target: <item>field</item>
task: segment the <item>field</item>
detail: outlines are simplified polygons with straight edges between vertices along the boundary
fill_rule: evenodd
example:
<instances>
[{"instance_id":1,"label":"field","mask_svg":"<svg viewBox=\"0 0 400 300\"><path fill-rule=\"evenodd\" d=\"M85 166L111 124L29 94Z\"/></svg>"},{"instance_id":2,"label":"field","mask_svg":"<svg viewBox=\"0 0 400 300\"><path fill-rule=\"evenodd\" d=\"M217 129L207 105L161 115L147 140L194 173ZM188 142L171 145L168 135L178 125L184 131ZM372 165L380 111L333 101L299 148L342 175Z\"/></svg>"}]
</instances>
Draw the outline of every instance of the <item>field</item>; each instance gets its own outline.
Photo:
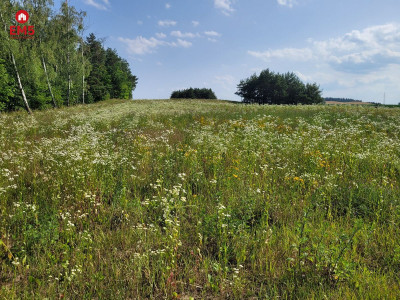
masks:
<instances>
[{"instance_id":1,"label":"field","mask_svg":"<svg viewBox=\"0 0 400 300\"><path fill-rule=\"evenodd\" d=\"M400 109L377 108L366 106L271 106L245 105L216 101L189 100L147 101L114 101L97 104L37 112L32 116L20 112L0 115L0 299L285 299L289 298L312 299L400 299Z\"/></svg>"}]
</instances>

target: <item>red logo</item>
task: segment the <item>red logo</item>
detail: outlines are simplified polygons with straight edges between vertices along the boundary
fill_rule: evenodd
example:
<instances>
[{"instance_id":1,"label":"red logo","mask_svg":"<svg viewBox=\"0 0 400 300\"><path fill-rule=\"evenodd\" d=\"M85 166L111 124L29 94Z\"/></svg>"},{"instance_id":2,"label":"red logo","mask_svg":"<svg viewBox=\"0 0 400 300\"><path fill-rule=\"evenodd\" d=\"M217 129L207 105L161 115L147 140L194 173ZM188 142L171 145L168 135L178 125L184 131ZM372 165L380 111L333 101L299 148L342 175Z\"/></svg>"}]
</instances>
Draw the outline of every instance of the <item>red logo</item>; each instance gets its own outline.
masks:
<instances>
[{"instance_id":1,"label":"red logo","mask_svg":"<svg viewBox=\"0 0 400 300\"><path fill-rule=\"evenodd\" d=\"M23 10L19 10L16 14L15 18L18 23L22 24L26 23L29 19L29 15L27 11Z\"/></svg>"},{"instance_id":2,"label":"red logo","mask_svg":"<svg viewBox=\"0 0 400 300\"><path fill-rule=\"evenodd\" d=\"M29 39L33 38L35 31L34 32L34 27L33 25L29 26L22 26L19 25L15 26L10 26L10 38L15 39ZM24 10L20 10L16 13L15 17L16 21L21 24L25 24L29 19L29 13Z\"/></svg>"}]
</instances>

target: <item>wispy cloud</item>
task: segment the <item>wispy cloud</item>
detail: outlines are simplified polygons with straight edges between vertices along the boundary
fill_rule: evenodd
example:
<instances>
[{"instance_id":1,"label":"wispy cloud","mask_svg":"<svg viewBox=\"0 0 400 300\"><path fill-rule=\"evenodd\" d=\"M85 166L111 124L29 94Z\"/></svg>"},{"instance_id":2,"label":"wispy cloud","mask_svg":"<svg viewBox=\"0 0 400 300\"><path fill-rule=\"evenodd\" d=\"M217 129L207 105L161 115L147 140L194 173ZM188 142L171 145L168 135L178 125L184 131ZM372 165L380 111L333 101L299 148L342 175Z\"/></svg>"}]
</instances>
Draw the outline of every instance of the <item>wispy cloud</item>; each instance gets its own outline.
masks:
<instances>
[{"instance_id":1,"label":"wispy cloud","mask_svg":"<svg viewBox=\"0 0 400 300\"><path fill-rule=\"evenodd\" d=\"M250 55L268 62L272 59L287 59L305 61L310 60L313 56L313 52L311 49L305 48L282 48L284 49L270 50L265 51L261 52L253 51L247 51Z\"/></svg>"},{"instance_id":2,"label":"wispy cloud","mask_svg":"<svg viewBox=\"0 0 400 300\"><path fill-rule=\"evenodd\" d=\"M168 27L177 25L177 22L172 20L159 20L158 23L158 25L164 27Z\"/></svg>"},{"instance_id":3,"label":"wispy cloud","mask_svg":"<svg viewBox=\"0 0 400 300\"><path fill-rule=\"evenodd\" d=\"M294 6L295 3L296 5L296 0L277 0L278 4L284 6L290 7L290 8Z\"/></svg>"},{"instance_id":4,"label":"wispy cloud","mask_svg":"<svg viewBox=\"0 0 400 300\"><path fill-rule=\"evenodd\" d=\"M164 40L167 36L163 33L156 33L157 38L153 37L147 38L139 36L134 39L125 38L121 37L118 38L119 41L126 45L128 52L133 55L143 55L153 53L160 47L164 46L175 47L189 48L193 45L192 43L183 39L179 38L175 41L171 42Z\"/></svg>"},{"instance_id":5,"label":"wispy cloud","mask_svg":"<svg viewBox=\"0 0 400 300\"><path fill-rule=\"evenodd\" d=\"M107 10L110 5L109 0L99 0L99 2L97 2L94 0L84 0L85 5L86 4L94 7L101 10ZM103 3L98 3L101 2Z\"/></svg>"},{"instance_id":6,"label":"wispy cloud","mask_svg":"<svg viewBox=\"0 0 400 300\"><path fill-rule=\"evenodd\" d=\"M167 37L167 35L163 33L156 33L157 38L161 38L162 39Z\"/></svg>"},{"instance_id":7,"label":"wispy cloud","mask_svg":"<svg viewBox=\"0 0 400 300\"><path fill-rule=\"evenodd\" d=\"M195 27L197 27L200 23L197 21L192 21L192 25Z\"/></svg>"},{"instance_id":8,"label":"wispy cloud","mask_svg":"<svg viewBox=\"0 0 400 300\"><path fill-rule=\"evenodd\" d=\"M125 44L127 47L128 52L135 55L142 55L154 52L155 49L159 46L164 44L164 41L162 41L153 37L152 37L148 39L141 36L139 36L135 39L132 39L119 37L118 40Z\"/></svg>"},{"instance_id":9,"label":"wispy cloud","mask_svg":"<svg viewBox=\"0 0 400 300\"><path fill-rule=\"evenodd\" d=\"M192 46L192 43L188 41L180 39L178 39L177 42L178 46L185 47L183 48L188 48Z\"/></svg>"},{"instance_id":10,"label":"wispy cloud","mask_svg":"<svg viewBox=\"0 0 400 300\"><path fill-rule=\"evenodd\" d=\"M221 36L221 34L215 31L206 31L203 33L207 36L213 37L217 37Z\"/></svg>"},{"instance_id":11,"label":"wispy cloud","mask_svg":"<svg viewBox=\"0 0 400 300\"><path fill-rule=\"evenodd\" d=\"M194 38L199 37L199 34L196 33L186 32L185 33L180 31L172 31L170 34L175 37L182 38Z\"/></svg>"},{"instance_id":12,"label":"wispy cloud","mask_svg":"<svg viewBox=\"0 0 400 300\"><path fill-rule=\"evenodd\" d=\"M232 0L214 0L214 6L218 9L224 14L228 16L232 14L235 11L232 6Z\"/></svg>"},{"instance_id":13,"label":"wispy cloud","mask_svg":"<svg viewBox=\"0 0 400 300\"><path fill-rule=\"evenodd\" d=\"M171 4L170 3L166 3L165 6L166 9L170 9L171 8Z\"/></svg>"}]
</instances>

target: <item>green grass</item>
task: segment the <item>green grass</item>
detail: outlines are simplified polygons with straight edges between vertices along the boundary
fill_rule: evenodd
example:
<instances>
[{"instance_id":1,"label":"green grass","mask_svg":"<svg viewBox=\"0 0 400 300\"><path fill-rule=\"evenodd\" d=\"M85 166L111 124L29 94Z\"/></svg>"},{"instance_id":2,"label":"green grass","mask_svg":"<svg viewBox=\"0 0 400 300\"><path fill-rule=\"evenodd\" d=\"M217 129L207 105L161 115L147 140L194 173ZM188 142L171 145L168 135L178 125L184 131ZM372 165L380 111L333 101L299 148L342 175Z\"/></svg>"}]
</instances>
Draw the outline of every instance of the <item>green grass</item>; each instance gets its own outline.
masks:
<instances>
[{"instance_id":1,"label":"green grass","mask_svg":"<svg viewBox=\"0 0 400 300\"><path fill-rule=\"evenodd\" d=\"M219 101L113 101L98 104L38 112L33 117L22 113L0 114L0 299L143 299L147 298L190 299L323 298L400 299L399 279L400 275L400 110L359 106L272 106L242 105Z\"/></svg>"}]
</instances>

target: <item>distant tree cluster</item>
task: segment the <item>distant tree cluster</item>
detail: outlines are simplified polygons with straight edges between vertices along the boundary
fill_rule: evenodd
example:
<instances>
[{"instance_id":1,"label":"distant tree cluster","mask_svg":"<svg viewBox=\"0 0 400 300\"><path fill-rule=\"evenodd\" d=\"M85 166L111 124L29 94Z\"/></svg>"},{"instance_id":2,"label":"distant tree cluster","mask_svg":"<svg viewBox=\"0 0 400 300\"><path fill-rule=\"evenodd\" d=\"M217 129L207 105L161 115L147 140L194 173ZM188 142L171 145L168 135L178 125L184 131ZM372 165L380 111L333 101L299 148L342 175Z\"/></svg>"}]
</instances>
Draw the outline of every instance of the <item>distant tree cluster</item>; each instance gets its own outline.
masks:
<instances>
[{"instance_id":1,"label":"distant tree cluster","mask_svg":"<svg viewBox=\"0 0 400 300\"><path fill-rule=\"evenodd\" d=\"M310 104L323 103L324 99L320 96L322 92L316 83L310 84L304 84L295 73L289 73L281 74L272 72L268 69L261 72L258 76L255 74L248 78L240 81L237 87L238 91L235 93L241 97L242 97L242 101L246 103L269 104Z\"/></svg>"},{"instance_id":2,"label":"distant tree cluster","mask_svg":"<svg viewBox=\"0 0 400 300\"><path fill-rule=\"evenodd\" d=\"M347 103L348 102L362 102L362 100L358 100L347 98L340 98L324 97L325 101L332 101L339 102L343 102Z\"/></svg>"},{"instance_id":3,"label":"distant tree cluster","mask_svg":"<svg viewBox=\"0 0 400 300\"><path fill-rule=\"evenodd\" d=\"M58 11L54 10L52 0L26 0L22 1L2 0L0 6L0 111L7 111L25 108L29 113L34 109L39 109L99 101L111 98L131 98L138 79L132 74L127 61L118 56L115 50L109 49L105 50L101 42L92 33L87 39L83 37L85 13L76 9L63 0ZM16 12L21 9L27 10L30 16L27 25L34 26L34 39L11 39L9 28L17 25L15 18Z\"/></svg>"},{"instance_id":4,"label":"distant tree cluster","mask_svg":"<svg viewBox=\"0 0 400 300\"><path fill-rule=\"evenodd\" d=\"M217 98L214 92L210 89L202 88L203 89L195 88L191 88L182 90L174 91L173 91L171 95L171 99L180 99L178 98L185 99L217 99Z\"/></svg>"}]
</instances>

